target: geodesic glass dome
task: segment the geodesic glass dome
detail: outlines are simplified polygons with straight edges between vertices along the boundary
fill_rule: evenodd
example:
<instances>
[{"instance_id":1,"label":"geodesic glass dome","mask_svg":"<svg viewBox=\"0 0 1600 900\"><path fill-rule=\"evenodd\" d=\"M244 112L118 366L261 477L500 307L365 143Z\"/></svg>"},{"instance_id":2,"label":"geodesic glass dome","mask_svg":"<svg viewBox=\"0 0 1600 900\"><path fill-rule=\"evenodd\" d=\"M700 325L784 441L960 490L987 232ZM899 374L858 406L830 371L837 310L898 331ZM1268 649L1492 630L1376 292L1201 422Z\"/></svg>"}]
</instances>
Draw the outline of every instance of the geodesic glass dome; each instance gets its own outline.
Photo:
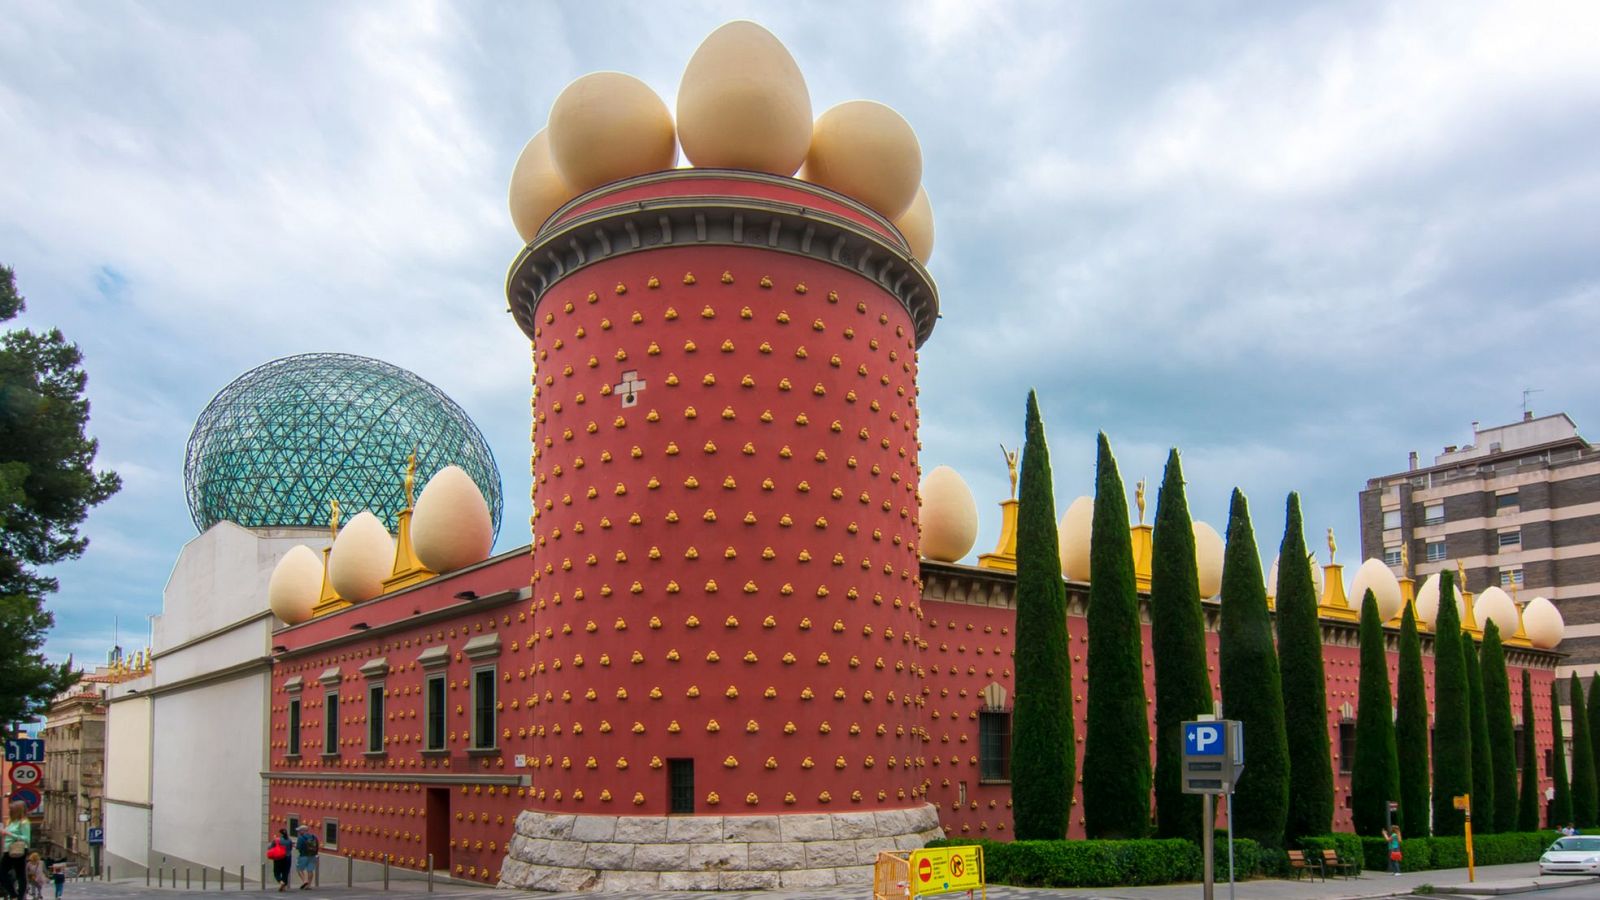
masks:
<instances>
[{"instance_id":1,"label":"geodesic glass dome","mask_svg":"<svg viewBox=\"0 0 1600 900\"><path fill-rule=\"evenodd\" d=\"M435 386L408 371L378 360L347 354L319 353L280 358L248 371L221 390L201 413L188 441L185 464L186 492L194 524L202 532L224 519L246 527L327 527L331 500L338 499L345 520L364 509L372 510L393 533L405 501L403 480L409 453L417 452L416 492L444 465L457 464L475 480L489 505L496 536L502 519L501 475L481 432L462 409Z\"/></svg>"}]
</instances>

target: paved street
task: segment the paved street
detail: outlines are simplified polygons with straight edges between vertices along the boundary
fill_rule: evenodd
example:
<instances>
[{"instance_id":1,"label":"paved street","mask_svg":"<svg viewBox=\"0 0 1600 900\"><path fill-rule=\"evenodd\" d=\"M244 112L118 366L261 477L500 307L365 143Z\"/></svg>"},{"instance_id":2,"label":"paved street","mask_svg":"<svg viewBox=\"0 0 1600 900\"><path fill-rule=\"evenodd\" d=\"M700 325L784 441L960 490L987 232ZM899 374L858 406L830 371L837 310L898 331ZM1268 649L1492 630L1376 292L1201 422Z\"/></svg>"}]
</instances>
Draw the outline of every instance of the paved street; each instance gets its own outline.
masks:
<instances>
[{"instance_id":1,"label":"paved street","mask_svg":"<svg viewBox=\"0 0 1600 900\"><path fill-rule=\"evenodd\" d=\"M1284 881L1267 879L1239 883L1234 893L1238 900L1366 900L1372 898L1403 896L1425 883L1439 888L1468 885L1465 869L1412 873L1396 877L1373 872L1354 879ZM995 900L1184 900L1201 896L1198 884L1135 888L1061 889L990 888L987 895ZM173 893L195 900L237 900L242 894L260 896L264 893L254 884L246 891L191 890L145 887L142 880L113 882L77 881L68 884L65 900L175 900ZM818 900L871 900L870 884L854 888L814 889L762 892L689 893L681 892L635 892L628 895L629 900L796 900L803 897ZM386 894L378 883L358 883L353 889L339 885L292 893L307 900L380 900L394 894L418 894L426 891L425 882L395 880ZM1531 889L1537 874L1533 863L1479 868L1476 884L1450 896L1488 896L1498 888ZM1600 896L1600 879L1586 878L1540 878L1540 900L1573 900ZM487 888L438 884L432 896L454 900L487 900L507 894L489 894ZM550 900L575 900L596 894L526 894ZM1226 883L1218 885L1217 897L1229 896Z\"/></svg>"}]
</instances>

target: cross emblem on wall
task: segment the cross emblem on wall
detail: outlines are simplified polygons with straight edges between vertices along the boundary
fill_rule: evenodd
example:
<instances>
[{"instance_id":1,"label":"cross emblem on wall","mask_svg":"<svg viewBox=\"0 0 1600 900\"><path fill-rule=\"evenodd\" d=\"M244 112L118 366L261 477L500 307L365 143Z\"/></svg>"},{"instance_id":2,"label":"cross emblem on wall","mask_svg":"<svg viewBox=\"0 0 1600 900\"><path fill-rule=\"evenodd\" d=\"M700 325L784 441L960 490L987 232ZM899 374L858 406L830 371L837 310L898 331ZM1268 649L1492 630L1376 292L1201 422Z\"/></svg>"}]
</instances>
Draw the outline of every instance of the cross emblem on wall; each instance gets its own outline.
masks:
<instances>
[{"instance_id":1,"label":"cross emblem on wall","mask_svg":"<svg viewBox=\"0 0 1600 900\"><path fill-rule=\"evenodd\" d=\"M623 373L621 382L613 386L614 391L619 395L622 408L630 408L636 406L638 401L638 394L646 388L647 382L638 378L637 370L631 370Z\"/></svg>"}]
</instances>

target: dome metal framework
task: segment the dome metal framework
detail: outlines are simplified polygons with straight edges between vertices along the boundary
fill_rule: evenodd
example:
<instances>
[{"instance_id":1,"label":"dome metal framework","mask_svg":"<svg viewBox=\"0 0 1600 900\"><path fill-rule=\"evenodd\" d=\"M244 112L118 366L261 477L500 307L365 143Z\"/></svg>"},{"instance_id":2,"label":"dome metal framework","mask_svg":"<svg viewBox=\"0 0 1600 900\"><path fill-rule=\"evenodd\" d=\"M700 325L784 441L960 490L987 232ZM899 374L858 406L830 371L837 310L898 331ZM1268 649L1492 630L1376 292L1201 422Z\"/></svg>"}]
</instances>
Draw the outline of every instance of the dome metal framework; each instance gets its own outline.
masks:
<instances>
[{"instance_id":1,"label":"dome metal framework","mask_svg":"<svg viewBox=\"0 0 1600 900\"><path fill-rule=\"evenodd\" d=\"M193 521L201 532L226 519L245 527L326 527L330 516L330 501L337 500L345 517L370 509L393 532L406 501L403 480L409 454L417 453L417 489L446 464L460 465L483 491L498 536L502 511L501 478L492 453L477 426L451 398L416 374L382 361L350 354L316 353L280 358L248 371L223 388L201 413L188 440L185 463L186 493Z\"/></svg>"}]
</instances>

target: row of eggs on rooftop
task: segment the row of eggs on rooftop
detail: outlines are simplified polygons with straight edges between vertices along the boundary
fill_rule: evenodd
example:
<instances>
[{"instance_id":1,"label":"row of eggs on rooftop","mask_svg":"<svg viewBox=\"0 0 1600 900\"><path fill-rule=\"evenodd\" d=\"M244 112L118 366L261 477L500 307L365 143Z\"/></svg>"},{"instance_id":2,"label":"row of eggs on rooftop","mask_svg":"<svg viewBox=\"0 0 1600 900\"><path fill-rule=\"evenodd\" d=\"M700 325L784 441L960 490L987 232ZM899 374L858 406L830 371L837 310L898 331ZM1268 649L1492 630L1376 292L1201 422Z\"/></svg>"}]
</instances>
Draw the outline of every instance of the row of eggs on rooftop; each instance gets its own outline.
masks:
<instances>
[{"instance_id":1,"label":"row of eggs on rooftop","mask_svg":"<svg viewBox=\"0 0 1600 900\"><path fill-rule=\"evenodd\" d=\"M524 242L531 241L549 216L573 197L606 183L678 166L678 148L694 167L739 169L799 178L854 198L887 218L902 232L916 260L928 262L935 236L931 207L922 183L922 155L915 131L893 108L871 100L852 100L833 106L813 121L810 96L803 75L787 49L774 35L753 22L734 20L711 33L690 58L678 90L675 117L657 93L640 79L620 72L595 72L572 81L553 102L547 125L525 145L512 172L509 201L513 223Z\"/></svg>"},{"instance_id":2,"label":"row of eggs on rooftop","mask_svg":"<svg viewBox=\"0 0 1600 900\"><path fill-rule=\"evenodd\" d=\"M973 494L960 475L948 466L938 466L925 476L921 485L921 550L923 558L946 562L958 562L972 550L978 533L978 510ZM1090 549L1094 502L1087 496L1074 499L1058 526L1058 548L1064 578L1087 583L1090 576ZM1405 602L1399 580L1383 561L1370 558L1361 564L1349 585L1348 603L1358 610L1367 589L1374 593L1381 620L1389 623L1401 614ZM1475 621L1479 628L1493 619L1504 638L1517 633L1520 610L1510 596L1498 586L1490 586L1475 597L1470 612L1458 585L1451 586L1461 622ZM1212 598L1220 593L1225 544L1218 532L1204 521L1193 522L1197 574L1201 597ZM1565 626L1557 607L1544 597L1535 597L1520 612L1520 624L1532 645L1548 650L1561 642ZM1440 576L1436 573L1425 579L1415 595L1414 610L1421 626L1434 627L1440 602ZM1278 560L1275 556L1266 580L1268 596L1274 595L1278 579ZM1323 596L1323 570L1313 564L1311 568L1316 596Z\"/></svg>"},{"instance_id":3,"label":"row of eggs on rooftop","mask_svg":"<svg viewBox=\"0 0 1600 900\"><path fill-rule=\"evenodd\" d=\"M449 464L432 477L416 500L410 528L413 549L418 561L430 572L444 574L486 559L492 549L493 527L488 505L479 487L462 468ZM328 555L325 578L340 598L355 603L372 599L384 592L384 581L396 573L396 543L379 518L369 510L362 510L339 529ZM296 545L277 563L268 585L268 604L274 615L289 625L309 620L322 592L324 565L317 552L304 545Z\"/></svg>"}]
</instances>

